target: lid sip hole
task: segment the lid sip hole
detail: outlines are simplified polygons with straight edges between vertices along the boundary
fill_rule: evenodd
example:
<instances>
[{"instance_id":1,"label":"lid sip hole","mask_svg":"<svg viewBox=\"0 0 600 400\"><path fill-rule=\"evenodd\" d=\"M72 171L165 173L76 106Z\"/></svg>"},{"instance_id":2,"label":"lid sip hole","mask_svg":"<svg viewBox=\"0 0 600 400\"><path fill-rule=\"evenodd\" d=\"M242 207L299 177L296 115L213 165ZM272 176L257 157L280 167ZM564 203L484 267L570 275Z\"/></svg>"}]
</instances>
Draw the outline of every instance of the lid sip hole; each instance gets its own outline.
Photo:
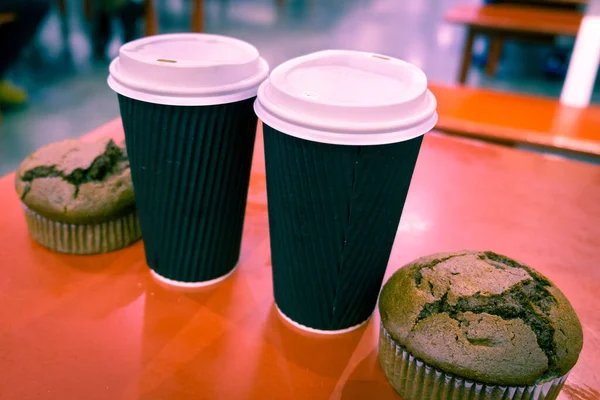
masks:
<instances>
[{"instance_id":1,"label":"lid sip hole","mask_svg":"<svg viewBox=\"0 0 600 400\"><path fill-rule=\"evenodd\" d=\"M304 92L303 91L302 96L310 98L316 98L319 97L315 94L308 92Z\"/></svg>"},{"instance_id":2,"label":"lid sip hole","mask_svg":"<svg viewBox=\"0 0 600 400\"><path fill-rule=\"evenodd\" d=\"M389 58L384 56L373 54L370 56L373 58L375 58L388 61L391 59Z\"/></svg>"},{"instance_id":3,"label":"lid sip hole","mask_svg":"<svg viewBox=\"0 0 600 400\"><path fill-rule=\"evenodd\" d=\"M176 60L164 59L157 59L158 62L169 63L177 63L177 61Z\"/></svg>"}]
</instances>

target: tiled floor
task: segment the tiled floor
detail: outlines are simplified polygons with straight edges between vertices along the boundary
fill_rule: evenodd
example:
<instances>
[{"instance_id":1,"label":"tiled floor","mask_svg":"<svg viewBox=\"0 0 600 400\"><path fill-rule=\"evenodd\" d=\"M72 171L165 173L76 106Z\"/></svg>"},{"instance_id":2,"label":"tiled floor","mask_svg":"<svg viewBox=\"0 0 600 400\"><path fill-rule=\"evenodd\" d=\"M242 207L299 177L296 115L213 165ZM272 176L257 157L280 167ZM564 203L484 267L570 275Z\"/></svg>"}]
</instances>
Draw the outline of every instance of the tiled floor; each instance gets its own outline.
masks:
<instances>
[{"instance_id":1,"label":"tiled floor","mask_svg":"<svg viewBox=\"0 0 600 400\"><path fill-rule=\"evenodd\" d=\"M272 67L292 57L327 48L346 48L382 53L407 60L421 66L432 81L455 82L464 36L464 29L442 23L445 11L455 3L479 0L413 0L409 1L387 0L286 0L283 7L276 6L275 0L206 0L206 31L239 37L256 45ZM31 101L27 108L5 112L0 129L0 176L15 168L21 159L41 145L68 137L76 137L119 115L116 98L106 84L107 64L91 62L87 23L81 18L81 0L69 0L69 16L65 22L54 9L47 18L34 45L26 53L12 73L12 78L29 89ZM542 73L543 60L550 48L510 43L506 46L497 78L486 78L476 69L472 70L468 84L554 96L560 93L562 80L547 80ZM161 32L187 31L189 26L190 0L157 0ZM117 34L110 46L111 57L118 52L119 40ZM482 40L477 47L484 48L485 44Z\"/></svg>"}]
</instances>

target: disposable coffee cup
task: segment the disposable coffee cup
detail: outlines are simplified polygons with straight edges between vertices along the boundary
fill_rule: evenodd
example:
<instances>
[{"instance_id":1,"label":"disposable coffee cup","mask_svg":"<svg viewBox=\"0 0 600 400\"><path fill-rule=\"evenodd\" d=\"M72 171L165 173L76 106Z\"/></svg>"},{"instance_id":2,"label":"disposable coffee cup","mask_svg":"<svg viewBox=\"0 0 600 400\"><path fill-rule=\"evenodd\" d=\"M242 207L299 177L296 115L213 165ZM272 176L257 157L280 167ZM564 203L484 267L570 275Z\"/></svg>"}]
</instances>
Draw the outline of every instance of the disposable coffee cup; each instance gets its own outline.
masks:
<instances>
[{"instance_id":1,"label":"disposable coffee cup","mask_svg":"<svg viewBox=\"0 0 600 400\"><path fill-rule=\"evenodd\" d=\"M147 262L154 276L166 284L185 287L199 287L218 282L232 272L239 259L241 241L257 120L252 108L258 87L268 75L268 66L255 47L238 39L208 34L169 34L143 38L123 45L117 58L111 62L108 84L118 95L138 212Z\"/></svg>"},{"instance_id":2,"label":"disposable coffee cup","mask_svg":"<svg viewBox=\"0 0 600 400\"><path fill-rule=\"evenodd\" d=\"M319 52L288 61L275 68L259 89L255 111L264 124L265 158L275 304L285 320L308 331L322 333L341 333L355 329L368 320L374 310L395 237L424 134L433 128L437 120L435 97L427 89L427 78L419 68L401 60L370 53L332 50Z\"/></svg>"}]
</instances>

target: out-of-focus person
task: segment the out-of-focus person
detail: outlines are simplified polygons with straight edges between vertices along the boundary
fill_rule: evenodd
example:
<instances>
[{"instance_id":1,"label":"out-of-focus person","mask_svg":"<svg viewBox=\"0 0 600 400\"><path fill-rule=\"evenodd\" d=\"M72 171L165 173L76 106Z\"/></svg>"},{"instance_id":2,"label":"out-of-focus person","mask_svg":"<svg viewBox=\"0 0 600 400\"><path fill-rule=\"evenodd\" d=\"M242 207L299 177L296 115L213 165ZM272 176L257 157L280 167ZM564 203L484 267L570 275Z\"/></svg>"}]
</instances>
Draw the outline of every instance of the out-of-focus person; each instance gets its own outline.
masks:
<instances>
[{"instance_id":1,"label":"out-of-focus person","mask_svg":"<svg viewBox=\"0 0 600 400\"><path fill-rule=\"evenodd\" d=\"M13 84L6 79L6 74L8 70L18 58L22 49L33 39L39 27L50 7L49 0L0 0L0 14L11 14L13 17L11 21L0 24L0 106L18 106L27 102L27 94L25 90Z\"/></svg>"},{"instance_id":2,"label":"out-of-focus person","mask_svg":"<svg viewBox=\"0 0 600 400\"><path fill-rule=\"evenodd\" d=\"M106 49L112 35L111 26L111 19L117 19L121 24L123 32L123 41L128 42L137 38L138 34L137 27L137 21L143 14L144 10L144 6L140 1L126 0L93 0L93 26L92 33L94 56L98 59L104 59L106 56Z\"/></svg>"}]
</instances>

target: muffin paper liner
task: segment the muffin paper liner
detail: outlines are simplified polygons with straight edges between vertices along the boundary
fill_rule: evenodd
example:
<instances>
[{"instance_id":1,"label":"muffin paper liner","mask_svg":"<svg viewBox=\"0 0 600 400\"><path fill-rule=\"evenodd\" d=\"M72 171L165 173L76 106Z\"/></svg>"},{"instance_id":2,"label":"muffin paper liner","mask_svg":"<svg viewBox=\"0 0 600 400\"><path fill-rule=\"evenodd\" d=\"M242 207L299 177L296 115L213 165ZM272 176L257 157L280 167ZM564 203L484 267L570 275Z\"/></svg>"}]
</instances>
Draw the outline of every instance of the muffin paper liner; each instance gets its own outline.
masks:
<instances>
[{"instance_id":1,"label":"muffin paper liner","mask_svg":"<svg viewBox=\"0 0 600 400\"><path fill-rule=\"evenodd\" d=\"M256 132L257 118L253 110L254 97L234 103L203 106L173 106L149 103L118 95L136 200L136 206L143 236L147 264L163 281L175 286L198 287L229 274L239 261L246 204Z\"/></svg>"},{"instance_id":2,"label":"muffin paper liner","mask_svg":"<svg viewBox=\"0 0 600 400\"><path fill-rule=\"evenodd\" d=\"M118 218L95 224L75 224L63 223L48 219L33 211L24 204L22 204L24 210L29 233L36 242L49 249L56 252L80 255L106 253L126 247L141 238L141 233L138 219L135 211Z\"/></svg>"},{"instance_id":3,"label":"muffin paper liner","mask_svg":"<svg viewBox=\"0 0 600 400\"><path fill-rule=\"evenodd\" d=\"M530 386L503 386L480 383L468 380L442 371L425 363L413 356L401 346L391 337L386 329L381 324L379 343L379 360L382 368L388 380L394 389L406 400L460 400L464 399L475 400L549 400L556 399L569 374Z\"/></svg>"},{"instance_id":4,"label":"muffin paper liner","mask_svg":"<svg viewBox=\"0 0 600 400\"><path fill-rule=\"evenodd\" d=\"M370 317L375 307L420 148L422 137L391 144L366 146L337 145L304 140L281 132L265 124L264 135L268 207L275 301L278 307L288 318L305 327L320 331L342 331L360 324Z\"/></svg>"}]
</instances>

